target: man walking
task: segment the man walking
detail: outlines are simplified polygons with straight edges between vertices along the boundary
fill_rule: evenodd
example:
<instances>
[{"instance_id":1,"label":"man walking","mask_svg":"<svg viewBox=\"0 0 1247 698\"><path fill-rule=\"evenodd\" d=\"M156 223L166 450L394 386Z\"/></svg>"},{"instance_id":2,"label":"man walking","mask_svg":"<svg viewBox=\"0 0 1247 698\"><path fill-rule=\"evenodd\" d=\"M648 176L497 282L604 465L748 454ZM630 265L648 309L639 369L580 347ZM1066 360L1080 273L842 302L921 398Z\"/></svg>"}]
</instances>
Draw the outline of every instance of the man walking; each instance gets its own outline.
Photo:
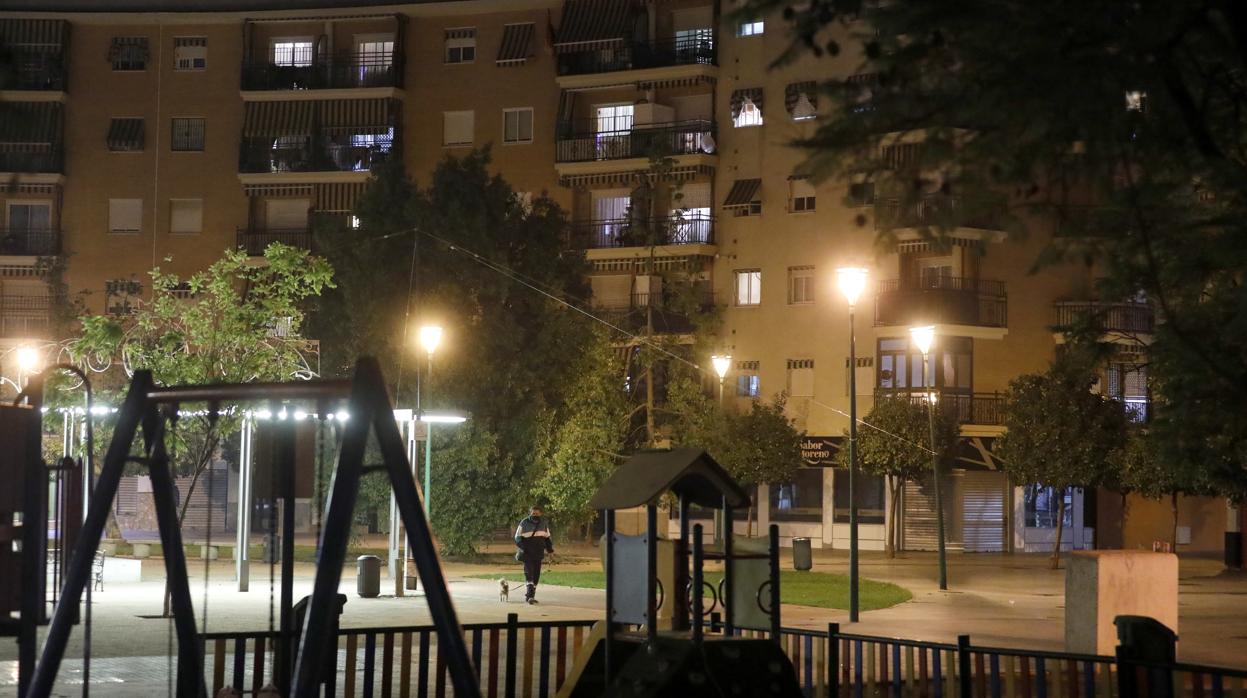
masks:
<instances>
[{"instance_id":1,"label":"man walking","mask_svg":"<svg viewBox=\"0 0 1247 698\"><path fill-rule=\"evenodd\" d=\"M530 515L518 523L514 538L519 551L516 556L523 564L526 586L525 601L529 604L536 604L535 593L540 576L543 559L546 553L554 553L548 525L543 516L543 511L541 505L534 505L530 510Z\"/></svg>"}]
</instances>

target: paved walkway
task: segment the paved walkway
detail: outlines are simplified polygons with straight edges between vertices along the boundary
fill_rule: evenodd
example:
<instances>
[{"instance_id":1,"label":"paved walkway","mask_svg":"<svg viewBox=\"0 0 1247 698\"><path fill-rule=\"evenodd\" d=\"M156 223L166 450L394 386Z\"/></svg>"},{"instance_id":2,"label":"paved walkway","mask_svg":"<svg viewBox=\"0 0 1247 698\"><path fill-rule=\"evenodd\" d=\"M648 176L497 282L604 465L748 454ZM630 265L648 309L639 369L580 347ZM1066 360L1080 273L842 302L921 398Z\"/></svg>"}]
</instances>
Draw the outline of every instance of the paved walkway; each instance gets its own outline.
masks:
<instances>
[{"instance_id":1,"label":"paved walkway","mask_svg":"<svg viewBox=\"0 0 1247 698\"><path fill-rule=\"evenodd\" d=\"M871 552L862 556L861 572L864 577L897 583L913 591L914 600L891 608L863 613L855 633L950 641L959 633L970 634L976 644L1061 650L1064 630L1064 570L1050 570L1043 555L950 555L950 592L936 589L934 555L909 553L892 560ZM171 623L166 619L142 617L160 614L163 588L162 560L145 561L143 582L111 585L94 596L93 652L92 687L126 689L115 695L136 695L140 687L132 683L118 684L120 678L131 677L158 694L164 694ZM1247 660L1247 574L1223 572L1218 561L1186 557L1180 565L1180 657L1186 661L1242 667ZM462 622L499 621L512 611L523 619L582 619L602 616L602 591L543 586L539 606L526 606L514 590L510 604L499 603L494 580L466 579L466 575L511 570L499 566L450 563L445 567ZM208 631L267 629L270 615L268 565L252 563L252 592L236 592L231 561L214 562L205 598L203 563L193 560L190 570L192 594L201 628L206 614ZM357 598L353 568L346 569L340 590L349 597L341 620L344 627L420 625L431 622L422 596ZM824 628L830 621L848 625L845 611L785 606L784 625ZM16 682L16 643L0 641L0 694ZM81 627L74 629L62 675L71 694L78 694L70 685L82 662ZM819 551L814 562L816 570L845 573L848 559L842 554ZM563 549L565 567L597 565L593 548ZM295 599L311 592L313 568L309 563L296 565ZM393 589L383 570L382 591Z\"/></svg>"}]
</instances>

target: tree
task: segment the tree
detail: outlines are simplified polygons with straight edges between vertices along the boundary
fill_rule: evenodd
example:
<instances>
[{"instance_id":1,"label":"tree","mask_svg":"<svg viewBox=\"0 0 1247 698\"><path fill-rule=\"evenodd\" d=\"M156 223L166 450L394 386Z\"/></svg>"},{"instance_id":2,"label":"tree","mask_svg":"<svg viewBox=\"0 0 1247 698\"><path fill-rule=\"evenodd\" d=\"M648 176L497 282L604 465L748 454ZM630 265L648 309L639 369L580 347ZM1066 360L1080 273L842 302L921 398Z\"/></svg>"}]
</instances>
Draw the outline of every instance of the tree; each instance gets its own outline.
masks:
<instances>
[{"instance_id":1,"label":"tree","mask_svg":"<svg viewBox=\"0 0 1247 698\"><path fill-rule=\"evenodd\" d=\"M1209 489L1197 480L1200 474L1183 467L1181 463L1167 463L1160 458L1148 432L1143 427L1133 427L1121 456L1120 484L1122 492L1133 492L1147 499L1158 500L1168 498L1171 511L1170 542L1176 552L1179 514L1179 496L1183 494L1193 495L1206 494Z\"/></svg>"},{"instance_id":2,"label":"tree","mask_svg":"<svg viewBox=\"0 0 1247 698\"><path fill-rule=\"evenodd\" d=\"M933 475L928 404L911 401L908 396L878 399L864 420L866 426L858 429L857 452L859 465L864 471L888 478L892 499L885 537L885 550L888 557L893 557L900 544L900 495L904 482L922 480ZM941 463L941 469L947 468L959 433L957 421L948 410L937 410L935 416L935 450ZM838 467L849 467L847 444L837 452Z\"/></svg>"},{"instance_id":3,"label":"tree","mask_svg":"<svg viewBox=\"0 0 1247 698\"><path fill-rule=\"evenodd\" d=\"M1088 363L1071 351L1061 354L1045 373L1023 375L1011 381L1005 400L1005 435L998 441L996 449L1003 469L1015 483L1037 483L1054 488L1059 502L1056 521L1056 539L1051 563L1053 570L1059 566L1061 538L1066 510L1064 492L1073 487L1090 488L1115 483L1126 442L1128 423L1122 404L1091 392L1095 376Z\"/></svg>"},{"instance_id":4,"label":"tree","mask_svg":"<svg viewBox=\"0 0 1247 698\"><path fill-rule=\"evenodd\" d=\"M824 82L821 93L837 117L820 121L816 133L800 143L809 149L811 167L820 177L863 177L875 183L883 227L896 223L894 213L934 195L948 201L927 232L937 238L961 220L991 214L1015 232L1052 239L1035 260L1039 266L1066 261L1091 263L1104 278L1099 293L1110 301L1145 294L1160 320L1148 348L1150 374L1157 398L1150 428L1153 445L1164 461L1201 469L1221 493L1236 497L1247 491L1247 411L1222 408L1240 402L1247 375L1247 289L1240 276L1247 263L1247 61L1247 8L1232 0L1121 3L1111 0L1030 3L1019 0L905 0L887 3L823 0L799 8L781 0L752 0L741 12L783 11L794 38L782 61L806 54L855 63L857 76ZM886 146L924 141L911 166L898 169Z\"/></svg>"},{"instance_id":5,"label":"tree","mask_svg":"<svg viewBox=\"0 0 1247 698\"><path fill-rule=\"evenodd\" d=\"M567 417L565 398L579 377L582 355L592 333L590 322L565 307L587 296L584 255L566 250L566 218L556 203L541 195L527 208L503 179L489 173L489 151L476 151L461 158L445 158L422 188L408 179L397 162L378 169L356 207L360 229L324 224L317 232L317 244L337 271L338 288L330 293L313 319L314 332L323 342L326 372L341 373L363 352L382 356L399 406L416 406L416 371L420 371L420 404L426 408L462 410L470 416L467 424L434 431L431 508L434 527L445 550L470 553L481 535L505 526L526 504L537 477L544 425ZM435 321L446 327L447 341L438 351L431 381L423 356L418 359L410 336L420 324Z\"/></svg>"}]
</instances>

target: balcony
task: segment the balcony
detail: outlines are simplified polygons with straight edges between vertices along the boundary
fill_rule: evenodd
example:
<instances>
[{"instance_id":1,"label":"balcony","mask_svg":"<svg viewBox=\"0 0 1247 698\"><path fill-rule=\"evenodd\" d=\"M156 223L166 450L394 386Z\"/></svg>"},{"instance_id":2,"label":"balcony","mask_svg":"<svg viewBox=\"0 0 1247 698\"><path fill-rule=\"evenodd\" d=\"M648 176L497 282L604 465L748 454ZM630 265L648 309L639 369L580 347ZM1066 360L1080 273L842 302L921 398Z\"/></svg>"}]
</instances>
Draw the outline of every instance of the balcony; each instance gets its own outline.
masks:
<instances>
[{"instance_id":1,"label":"balcony","mask_svg":"<svg viewBox=\"0 0 1247 698\"><path fill-rule=\"evenodd\" d=\"M43 47L25 46L14 50L8 81L1 87L11 90L49 91L64 91L66 84L66 73L61 45Z\"/></svg>"},{"instance_id":2,"label":"balcony","mask_svg":"<svg viewBox=\"0 0 1247 698\"><path fill-rule=\"evenodd\" d=\"M717 54L713 36L674 37L643 42L634 42L611 47L559 54L558 75L580 75L690 65L717 65Z\"/></svg>"},{"instance_id":3,"label":"balcony","mask_svg":"<svg viewBox=\"0 0 1247 698\"><path fill-rule=\"evenodd\" d=\"M63 173L63 153L60 147L41 147L32 144L29 149L17 150L22 147L19 143L10 150L0 152L0 172L21 173Z\"/></svg>"},{"instance_id":4,"label":"balcony","mask_svg":"<svg viewBox=\"0 0 1247 698\"><path fill-rule=\"evenodd\" d=\"M61 253L61 238L59 230L45 229L19 228L0 228L0 255L19 256L55 256Z\"/></svg>"},{"instance_id":5,"label":"balcony","mask_svg":"<svg viewBox=\"0 0 1247 698\"><path fill-rule=\"evenodd\" d=\"M938 408L943 412L953 414L958 424L969 424L998 426L1004 424L1005 414L1005 402L1004 395L1000 393L976 393L937 388L935 391ZM929 391L917 389L906 389L897 391L877 390L875 396L876 400L889 399L905 399L914 404L925 404L928 400Z\"/></svg>"},{"instance_id":6,"label":"balcony","mask_svg":"<svg viewBox=\"0 0 1247 698\"><path fill-rule=\"evenodd\" d=\"M47 296L27 296L5 295L0 297L0 338L46 338L50 335L51 299Z\"/></svg>"},{"instance_id":7,"label":"balcony","mask_svg":"<svg viewBox=\"0 0 1247 698\"><path fill-rule=\"evenodd\" d=\"M572 246L578 249L604 249L628 247L675 245L713 245L714 218L705 214L674 214L669 216L647 220L627 218L589 221L572 224Z\"/></svg>"},{"instance_id":8,"label":"balcony","mask_svg":"<svg viewBox=\"0 0 1247 698\"><path fill-rule=\"evenodd\" d=\"M1093 301L1063 301L1054 303L1054 328L1062 332L1074 329L1085 329L1096 330L1102 333L1114 333L1128 335L1153 334L1155 327L1154 313L1149 305L1142 303L1109 303Z\"/></svg>"},{"instance_id":9,"label":"balcony","mask_svg":"<svg viewBox=\"0 0 1247 698\"><path fill-rule=\"evenodd\" d=\"M971 326L998 328L1007 328L1007 300L1005 282L973 278L939 276L926 279L893 279L880 281L877 289L874 326L908 326L926 324Z\"/></svg>"},{"instance_id":10,"label":"balcony","mask_svg":"<svg viewBox=\"0 0 1247 698\"><path fill-rule=\"evenodd\" d=\"M714 297L712 292L697 290L690 293L634 293L627 299L616 302L610 301L594 305L598 314L611 323L629 332L639 333L645 331L651 315L651 301L653 301L652 314L653 330L655 334L689 334L696 329L695 319L700 315L710 312L714 306Z\"/></svg>"},{"instance_id":11,"label":"balcony","mask_svg":"<svg viewBox=\"0 0 1247 698\"><path fill-rule=\"evenodd\" d=\"M706 154L713 152L715 127L712 121L698 120L642 125L638 124L619 130L597 131L598 122L595 118L581 121L562 124L558 131L563 134L556 142L556 163L571 163Z\"/></svg>"},{"instance_id":12,"label":"balcony","mask_svg":"<svg viewBox=\"0 0 1247 698\"><path fill-rule=\"evenodd\" d=\"M364 143L351 136L338 136L304 139L299 144L283 143L284 139L256 138L244 138L240 146L239 173L334 172L366 172L388 158L394 146L394 138L387 136L365 137Z\"/></svg>"},{"instance_id":13,"label":"balcony","mask_svg":"<svg viewBox=\"0 0 1247 698\"><path fill-rule=\"evenodd\" d=\"M999 208L980 201L968 200L962 197L943 195L927 195L913 201L902 201L896 198L876 200L874 211L876 229L917 228L971 228L989 230L1003 230L1003 215Z\"/></svg>"},{"instance_id":14,"label":"balcony","mask_svg":"<svg viewBox=\"0 0 1247 698\"><path fill-rule=\"evenodd\" d=\"M244 91L338 89L369 88L403 88L403 54L345 53L326 61L319 61L306 65L279 65L269 62L252 62L243 64L241 70L241 86Z\"/></svg>"},{"instance_id":15,"label":"balcony","mask_svg":"<svg viewBox=\"0 0 1247 698\"><path fill-rule=\"evenodd\" d=\"M238 229L236 236L236 247L244 249L249 256L263 256L266 249L271 243L279 243L309 251L313 250L313 234L307 227L287 229Z\"/></svg>"}]
</instances>

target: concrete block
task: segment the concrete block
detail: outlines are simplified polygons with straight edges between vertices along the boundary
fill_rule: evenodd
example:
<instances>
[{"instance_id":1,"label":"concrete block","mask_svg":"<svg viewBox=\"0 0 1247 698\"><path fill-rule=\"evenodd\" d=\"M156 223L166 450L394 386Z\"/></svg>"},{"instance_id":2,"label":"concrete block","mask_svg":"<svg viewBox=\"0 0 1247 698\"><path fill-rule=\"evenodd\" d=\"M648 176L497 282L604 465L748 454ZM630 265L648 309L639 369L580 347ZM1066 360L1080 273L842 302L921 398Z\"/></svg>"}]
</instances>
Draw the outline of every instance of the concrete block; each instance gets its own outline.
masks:
<instances>
[{"instance_id":1,"label":"concrete block","mask_svg":"<svg viewBox=\"0 0 1247 698\"><path fill-rule=\"evenodd\" d=\"M1097 551L1076 551L1069 554L1066 565L1065 606L1065 648L1070 652L1089 654L1113 655L1118 643L1114 618L1120 615L1136 615L1154 618L1178 633L1178 561L1175 554L1138 551L1101 550Z\"/></svg>"},{"instance_id":2,"label":"concrete block","mask_svg":"<svg viewBox=\"0 0 1247 698\"><path fill-rule=\"evenodd\" d=\"M214 546L200 545L200 559L215 560L219 559L220 555L220 550L218 546Z\"/></svg>"},{"instance_id":3,"label":"concrete block","mask_svg":"<svg viewBox=\"0 0 1247 698\"><path fill-rule=\"evenodd\" d=\"M113 541L102 541L99 545L99 551L104 553L107 556L112 557L116 555L117 551L117 543Z\"/></svg>"},{"instance_id":4,"label":"concrete block","mask_svg":"<svg viewBox=\"0 0 1247 698\"><path fill-rule=\"evenodd\" d=\"M132 543L132 554L134 558L143 559L149 558L151 554L151 545L146 543Z\"/></svg>"}]
</instances>

